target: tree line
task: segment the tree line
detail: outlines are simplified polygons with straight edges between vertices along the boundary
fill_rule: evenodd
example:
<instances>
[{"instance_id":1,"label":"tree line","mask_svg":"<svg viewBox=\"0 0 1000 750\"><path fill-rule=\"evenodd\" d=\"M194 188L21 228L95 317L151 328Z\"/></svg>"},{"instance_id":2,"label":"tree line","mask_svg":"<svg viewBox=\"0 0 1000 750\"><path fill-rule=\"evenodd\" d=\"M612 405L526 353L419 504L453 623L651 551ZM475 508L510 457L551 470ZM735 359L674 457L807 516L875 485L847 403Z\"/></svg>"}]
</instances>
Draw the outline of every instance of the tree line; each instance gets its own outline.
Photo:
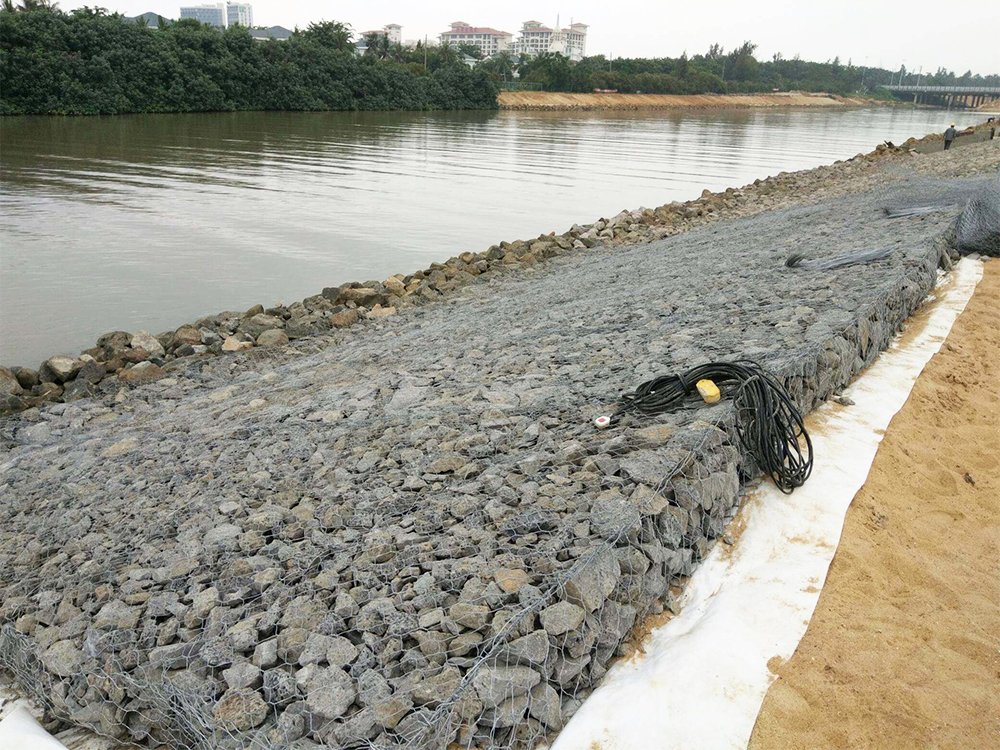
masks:
<instances>
[{"instance_id":1,"label":"tree line","mask_svg":"<svg viewBox=\"0 0 1000 750\"><path fill-rule=\"evenodd\" d=\"M96 114L254 110L374 110L495 109L497 89L517 83L554 92L588 92L596 89L665 94L740 93L790 90L888 96L883 86L893 83L1000 85L1000 75L958 75L942 68L925 75L832 61L814 62L774 54L770 60L757 60L756 45L749 41L728 52L715 43L705 53L674 58L624 58L588 57L575 64L559 53L520 58L506 52L478 62L471 71L462 60L479 56L479 48L391 44L384 35L369 35L364 56L357 56L351 27L337 21L314 23L285 41L257 41L240 25L221 30L189 19L149 26L88 6L65 14L47 0L22 0L19 8L10 0L0 0L0 114Z\"/></svg>"},{"instance_id":2,"label":"tree line","mask_svg":"<svg viewBox=\"0 0 1000 750\"><path fill-rule=\"evenodd\" d=\"M450 48L411 52L406 60L375 54L357 56L349 27L339 22L314 23L285 41L257 41L240 25L221 30L189 19L149 27L101 9L86 7L66 13L38 0L29 0L16 9L10 0L4 0L0 10L0 114L97 114L258 110L404 110L496 108L496 87L486 71L469 69Z\"/></svg>"},{"instance_id":3,"label":"tree line","mask_svg":"<svg viewBox=\"0 0 1000 750\"><path fill-rule=\"evenodd\" d=\"M617 58L612 60L602 56L587 57L575 64L561 54L544 54L529 59L503 53L484 61L478 66L502 87L515 81L553 92L588 92L598 89L632 93L687 94L716 93L755 93L776 90L796 90L847 95L889 96L883 87L895 83L933 85L1000 85L1000 75L974 75L969 71L959 76L941 67L934 73L918 74L903 68L897 71L842 62L838 57L826 62L809 62L796 57L788 59L777 53L769 61L755 58L756 44L748 41L727 53L720 44L714 44L704 53L689 57L686 53L676 58Z\"/></svg>"}]
</instances>

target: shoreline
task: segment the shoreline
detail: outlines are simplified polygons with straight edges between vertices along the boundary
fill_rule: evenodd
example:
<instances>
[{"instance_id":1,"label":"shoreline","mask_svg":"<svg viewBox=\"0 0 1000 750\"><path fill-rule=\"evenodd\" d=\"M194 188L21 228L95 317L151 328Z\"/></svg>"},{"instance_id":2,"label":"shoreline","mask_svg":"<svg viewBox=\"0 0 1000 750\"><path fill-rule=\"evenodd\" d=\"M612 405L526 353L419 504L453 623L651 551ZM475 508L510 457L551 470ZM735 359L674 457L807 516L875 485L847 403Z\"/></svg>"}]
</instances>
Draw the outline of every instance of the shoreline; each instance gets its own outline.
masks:
<instances>
[{"instance_id":1,"label":"shoreline","mask_svg":"<svg viewBox=\"0 0 1000 750\"><path fill-rule=\"evenodd\" d=\"M690 95L603 93L568 93L525 91L501 91L498 95L499 110L556 111L624 110L692 108L699 109L736 108L811 107L839 107L894 106L894 102L857 97L848 97L824 93L782 92L743 94L700 94Z\"/></svg>"},{"instance_id":2,"label":"shoreline","mask_svg":"<svg viewBox=\"0 0 1000 750\"><path fill-rule=\"evenodd\" d=\"M552 258L601 246L624 246L662 238L723 218L746 216L784 204L795 205L801 192L817 186L842 171L863 170L887 158L904 158L941 149L942 135L935 133L896 146L885 142L871 152L811 169L779 174L743 186L716 192L704 190L700 198L662 205L654 209L636 209L584 225L577 224L561 234L552 232L527 240L502 241L479 253L466 252L410 274L395 274L382 281L347 282L288 305L255 305L245 311L223 311L154 335L147 331L111 331L99 337L95 345L75 356L61 353L50 357L36 368L0 363L0 416L53 402L69 402L98 395L120 387L140 386L167 377L171 371L197 358L265 347L281 347L301 339L345 329L368 320L384 319L406 309L442 300L470 283L528 268ZM984 123L956 142L983 140L990 130Z\"/></svg>"}]
</instances>

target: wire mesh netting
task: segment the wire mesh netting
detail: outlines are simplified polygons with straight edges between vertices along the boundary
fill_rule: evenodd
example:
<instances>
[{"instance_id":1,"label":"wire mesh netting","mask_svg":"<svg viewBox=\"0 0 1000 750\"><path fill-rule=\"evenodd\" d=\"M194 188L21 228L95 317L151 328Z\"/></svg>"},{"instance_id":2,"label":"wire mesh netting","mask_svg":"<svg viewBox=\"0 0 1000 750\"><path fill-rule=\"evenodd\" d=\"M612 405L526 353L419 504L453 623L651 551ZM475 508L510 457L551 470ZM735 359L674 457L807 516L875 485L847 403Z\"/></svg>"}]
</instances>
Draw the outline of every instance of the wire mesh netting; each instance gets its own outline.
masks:
<instances>
[{"instance_id":1,"label":"wire mesh netting","mask_svg":"<svg viewBox=\"0 0 1000 750\"><path fill-rule=\"evenodd\" d=\"M1000 256L1000 177L998 177L967 202L956 223L955 236L957 249L962 252L976 252L992 256Z\"/></svg>"},{"instance_id":2,"label":"wire mesh netting","mask_svg":"<svg viewBox=\"0 0 1000 750\"><path fill-rule=\"evenodd\" d=\"M656 417L625 416L613 430L595 431L590 421L642 380L711 360L753 357L781 379L804 410L835 392L880 352L934 284L942 235L958 209L889 220L883 197L868 195L704 228L650 245L552 261L545 271L468 287L454 299L332 338L302 340L292 353L272 351L194 362L182 377L123 395L117 402L75 402L3 422L1 546L0 664L53 716L123 741L182 748L531 748L554 737L627 645L628 634L645 618L675 604L673 597L734 515L741 487L759 473L738 447L732 405L694 406ZM816 259L857 251L857 237L893 251L868 263L833 269L784 268L789 250L805 248ZM930 184L920 200L951 201L971 184Z\"/></svg>"}]
</instances>

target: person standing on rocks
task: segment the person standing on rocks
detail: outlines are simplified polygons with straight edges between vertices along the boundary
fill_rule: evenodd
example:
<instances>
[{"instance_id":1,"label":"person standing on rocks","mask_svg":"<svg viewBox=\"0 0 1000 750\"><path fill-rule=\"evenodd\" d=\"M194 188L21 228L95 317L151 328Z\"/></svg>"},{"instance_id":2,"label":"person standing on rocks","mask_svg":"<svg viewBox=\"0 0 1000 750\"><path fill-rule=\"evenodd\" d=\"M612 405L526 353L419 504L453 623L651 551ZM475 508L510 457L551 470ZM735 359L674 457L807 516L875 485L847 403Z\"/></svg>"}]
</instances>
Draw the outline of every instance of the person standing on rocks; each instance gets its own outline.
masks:
<instances>
[{"instance_id":1,"label":"person standing on rocks","mask_svg":"<svg viewBox=\"0 0 1000 750\"><path fill-rule=\"evenodd\" d=\"M954 123L952 123L949 128L945 130L944 137L944 150L948 150L956 136L957 132Z\"/></svg>"}]
</instances>

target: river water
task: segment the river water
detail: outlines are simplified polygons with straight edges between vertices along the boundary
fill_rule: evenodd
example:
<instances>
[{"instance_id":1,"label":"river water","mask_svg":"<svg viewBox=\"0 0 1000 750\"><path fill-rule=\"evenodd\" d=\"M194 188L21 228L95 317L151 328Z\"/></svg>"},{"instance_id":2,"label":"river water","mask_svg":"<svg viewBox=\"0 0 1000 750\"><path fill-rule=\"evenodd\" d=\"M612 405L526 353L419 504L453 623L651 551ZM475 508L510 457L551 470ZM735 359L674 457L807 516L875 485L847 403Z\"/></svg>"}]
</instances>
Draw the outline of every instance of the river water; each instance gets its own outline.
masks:
<instances>
[{"instance_id":1,"label":"river water","mask_svg":"<svg viewBox=\"0 0 1000 750\"><path fill-rule=\"evenodd\" d=\"M161 331L221 310L296 301L328 286L410 272L466 250L479 251L503 239L524 239L630 209L697 197L703 190L739 186L777 172L811 167L872 149L877 143L945 129L953 115L927 110L833 108L609 113L249 113L68 118L48 117L3 118L0 130L0 363L35 366L53 353L77 353L109 329Z\"/></svg>"}]
</instances>

